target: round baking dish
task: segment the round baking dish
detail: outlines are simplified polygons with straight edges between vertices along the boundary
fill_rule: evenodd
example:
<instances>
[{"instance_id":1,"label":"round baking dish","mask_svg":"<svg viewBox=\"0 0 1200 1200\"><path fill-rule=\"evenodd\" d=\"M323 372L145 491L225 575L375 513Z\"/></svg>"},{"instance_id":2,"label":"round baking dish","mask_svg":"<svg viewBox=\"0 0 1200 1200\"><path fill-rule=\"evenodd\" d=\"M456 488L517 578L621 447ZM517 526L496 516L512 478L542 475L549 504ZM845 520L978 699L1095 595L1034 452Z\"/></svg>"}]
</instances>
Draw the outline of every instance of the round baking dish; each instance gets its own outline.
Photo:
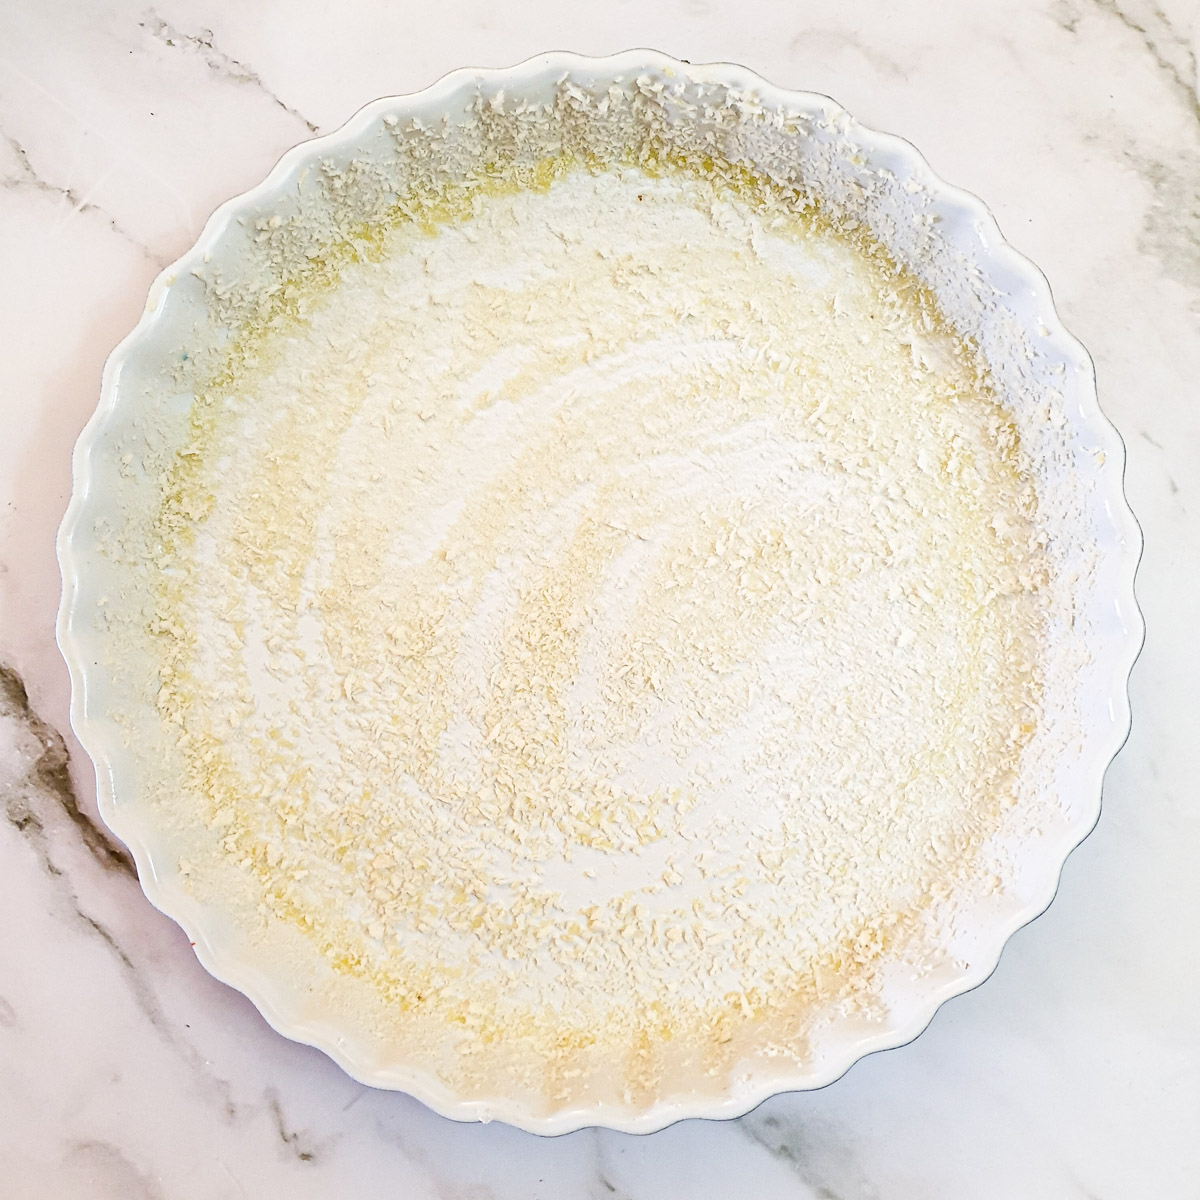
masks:
<instances>
[{"instance_id":1,"label":"round baking dish","mask_svg":"<svg viewBox=\"0 0 1200 1200\"><path fill-rule=\"evenodd\" d=\"M1004 241L992 217L977 199L940 181L908 142L864 128L827 97L775 88L741 66L688 64L640 49L604 59L548 53L506 70L458 70L420 93L372 102L338 131L290 150L261 185L217 209L194 247L153 282L143 318L105 365L100 403L74 450L74 492L57 541L64 587L57 636L72 679L72 725L97 769L98 802L103 819L133 853L147 898L186 930L207 970L248 995L281 1034L320 1048L367 1085L405 1090L454 1120L501 1120L546 1135L593 1124L646 1133L685 1117L737 1117L774 1092L825 1086L863 1055L914 1039L942 1002L979 984L994 969L1007 938L1050 904L1064 860L1098 818L1103 772L1129 732L1127 678L1143 636L1132 583L1142 540L1122 490L1124 446L1098 406L1092 365L1084 349L1060 324L1044 276ZM143 743L153 744L154 709L127 688L109 653L113 620L137 620L143 603L120 531L144 518L155 488L153 464L163 462L192 405L187 347L221 338L230 313L260 304L273 253L314 259L350 210L366 223L393 199L387 182L400 130L450 128L519 111L598 103L604 97L650 105L660 125L719 139L722 155L774 180L819 191L824 205L862 225L932 292L959 333L979 348L1012 406L1014 421L1035 460L1060 591L1053 645L1054 675L1041 754L1052 763L1037 803L1036 834L1004 846L1001 886L946 915L936 958L924 971L894 970L881 997L883 1016L867 1022L849 1015L823 1024L804 1062L742 1064L704 1091L666 1087L648 1103L532 1103L522 1094L462 1095L433 1073L392 1059L335 1006L314 1002L304 979L275 968L252 951L219 904L198 900L186 886L181 845L145 800ZM218 317L206 287L219 276L225 301Z\"/></svg>"}]
</instances>

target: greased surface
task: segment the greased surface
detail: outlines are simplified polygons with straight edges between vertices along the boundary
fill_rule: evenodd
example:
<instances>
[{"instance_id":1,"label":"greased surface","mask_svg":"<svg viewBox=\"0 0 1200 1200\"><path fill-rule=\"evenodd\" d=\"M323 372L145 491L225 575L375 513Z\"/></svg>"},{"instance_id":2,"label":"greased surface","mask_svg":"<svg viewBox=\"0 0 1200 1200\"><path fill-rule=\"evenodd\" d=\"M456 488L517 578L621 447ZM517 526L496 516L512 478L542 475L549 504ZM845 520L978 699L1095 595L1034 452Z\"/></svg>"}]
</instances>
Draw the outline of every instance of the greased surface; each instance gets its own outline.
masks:
<instances>
[{"instance_id":1,"label":"greased surface","mask_svg":"<svg viewBox=\"0 0 1200 1200\"><path fill-rule=\"evenodd\" d=\"M312 298L302 319L220 382L163 514L164 529L189 525L156 615L163 680L159 709L178 732L193 795L218 838L186 867L199 892L211 874L207 854L240 872L262 896L257 918L298 927L313 954L379 996L393 1029L446 1030L445 1078L487 1073L488 1047L516 1037L541 1058L552 1090L597 1067L588 1054L607 1045L625 1092L652 1091L663 1053L696 1054L712 1073L753 1041L802 1058L813 1017L837 1004L872 1011L875 972L889 957L918 954L924 912L978 866L975 855L1014 796L1021 750L1037 722L1040 560L1020 447L974 356L942 327L918 288L881 255L822 226L688 175L626 170L569 172L545 190L480 195L472 218L428 232L390 230L377 259L346 267L334 292Z\"/></svg>"}]
</instances>

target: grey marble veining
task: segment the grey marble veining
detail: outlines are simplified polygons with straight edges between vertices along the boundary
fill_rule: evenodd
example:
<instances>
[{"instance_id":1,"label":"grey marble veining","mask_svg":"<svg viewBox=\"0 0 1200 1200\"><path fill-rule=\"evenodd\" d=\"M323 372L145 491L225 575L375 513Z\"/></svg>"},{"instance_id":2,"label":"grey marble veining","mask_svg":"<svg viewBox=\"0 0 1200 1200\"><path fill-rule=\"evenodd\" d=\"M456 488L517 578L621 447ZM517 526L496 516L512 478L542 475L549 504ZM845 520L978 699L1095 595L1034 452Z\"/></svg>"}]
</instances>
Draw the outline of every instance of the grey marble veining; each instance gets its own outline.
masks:
<instances>
[{"instance_id":1,"label":"grey marble veining","mask_svg":"<svg viewBox=\"0 0 1200 1200\"><path fill-rule=\"evenodd\" d=\"M148 9L139 26L168 47L198 54L210 70L219 77L259 90L281 109L298 120L312 135L320 132L319 127L285 102L266 85L256 71L222 51L214 42L214 35L211 29L203 29L194 33L182 32L166 21L152 9Z\"/></svg>"},{"instance_id":2,"label":"grey marble veining","mask_svg":"<svg viewBox=\"0 0 1200 1200\"><path fill-rule=\"evenodd\" d=\"M100 206L83 195L78 194L72 186L53 183L40 175L30 161L28 153L16 138L6 131L0 134L7 146L8 155L17 169L0 178L0 188L16 191L31 190L58 199L62 222L81 215L95 215L108 224L110 229L153 262L159 262L151 250L125 229Z\"/></svg>"}]
</instances>

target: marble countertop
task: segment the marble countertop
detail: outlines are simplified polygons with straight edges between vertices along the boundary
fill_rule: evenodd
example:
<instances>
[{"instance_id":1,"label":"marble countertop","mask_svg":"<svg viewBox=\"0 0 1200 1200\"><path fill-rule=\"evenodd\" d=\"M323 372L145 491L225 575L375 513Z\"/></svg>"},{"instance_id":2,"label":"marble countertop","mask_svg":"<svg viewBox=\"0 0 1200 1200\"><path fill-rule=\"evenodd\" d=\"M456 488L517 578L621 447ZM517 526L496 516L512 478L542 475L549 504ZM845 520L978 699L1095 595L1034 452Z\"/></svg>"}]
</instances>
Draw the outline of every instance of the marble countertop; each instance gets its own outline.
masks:
<instances>
[{"instance_id":1,"label":"marble countertop","mask_svg":"<svg viewBox=\"0 0 1200 1200\"><path fill-rule=\"evenodd\" d=\"M420 8L376 0L156 0L41 0L0 6L0 337L0 799L0 1194L12 1200L160 1200L396 1196L420 1200L702 1200L752 1194L765 1200L1186 1200L1200 1195L1200 870L1200 638L1200 414L1193 381L1200 377L1200 13L1193 0L984 0L948 5L872 0L677 0L585 6L457 0ZM944 177L984 197L1010 239L1049 274L1064 320L1096 356L1102 402L1128 443L1127 491L1147 536L1138 589L1149 633L1132 681L1133 735L1107 775L1102 822L1068 863L1051 911L1013 939L989 982L944 1007L915 1044L865 1059L829 1089L774 1098L737 1122L686 1122L645 1138L593 1131L544 1140L501 1126L454 1125L407 1097L363 1088L317 1052L274 1035L247 1000L206 975L179 929L144 901L127 854L95 824L92 770L68 731L68 680L52 636L59 583L52 539L69 496L69 450L94 405L104 356L137 320L152 276L191 244L214 205L258 182L287 146L337 125L374 96L414 90L460 64L504 65L550 47L604 53L646 44L684 58L739 60L777 83L831 93L867 124L910 137Z\"/></svg>"}]
</instances>

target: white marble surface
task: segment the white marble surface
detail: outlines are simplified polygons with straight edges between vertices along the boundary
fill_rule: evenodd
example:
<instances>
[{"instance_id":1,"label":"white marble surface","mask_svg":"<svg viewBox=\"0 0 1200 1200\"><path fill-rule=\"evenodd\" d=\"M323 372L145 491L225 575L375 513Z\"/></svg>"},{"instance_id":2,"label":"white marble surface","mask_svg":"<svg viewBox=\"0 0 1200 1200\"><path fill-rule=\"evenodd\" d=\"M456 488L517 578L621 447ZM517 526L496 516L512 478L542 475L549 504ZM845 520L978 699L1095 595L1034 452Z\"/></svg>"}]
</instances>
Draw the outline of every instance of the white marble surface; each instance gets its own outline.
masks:
<instances>
[{"instance_id":1,"label":"white marble surface","mask_svg":"<svg viewBox=\"0 0 1200 1200\"><path fill-rule=\"evenodd\" d=\"M581 6L543 1L445 0L435 5L309 0L6 0L0 7L0 647L0 797L0 1194L8 1200L406 1197L451 1200L789 1198L823 1200L1191 1200L1200 1195L1200 795L1200 639L1200 414L1193 381L1200 376L1200 10L1194 0L987 0L934 6L915 0L685 0ZM257 182L286 146L337 125L373 96L416 89L459 64L503 65L550 47L603 54L641 43L687 58L740 60L778 83L829 92L869 124L909 136L945 177L982 195L1013 242L1048 272L1065 319L1096 356L1103 403L1129 444L1128 493L1147 535L1139 588L1149 634L1133 679L1133 736L1108 774L1101 825L1069 862L1051 912L1015 937L988 984L945 1007L914 1045L865 1060L828 1090L774 1098L737 1123L687 1122L645 1138L590 1131L546 1141L499 1126L455 1126L407 1098L358 1086L319 1054L275 1036L245 999L205 975L178 929L144 901L124 852L93 825L93 780L67 728L68 683L52 637L59 584L52 539L68 497L70 447L94 404L104 356L137 319L152 275L188 247L215 204Z\"/></svg>"}]
</instances>

